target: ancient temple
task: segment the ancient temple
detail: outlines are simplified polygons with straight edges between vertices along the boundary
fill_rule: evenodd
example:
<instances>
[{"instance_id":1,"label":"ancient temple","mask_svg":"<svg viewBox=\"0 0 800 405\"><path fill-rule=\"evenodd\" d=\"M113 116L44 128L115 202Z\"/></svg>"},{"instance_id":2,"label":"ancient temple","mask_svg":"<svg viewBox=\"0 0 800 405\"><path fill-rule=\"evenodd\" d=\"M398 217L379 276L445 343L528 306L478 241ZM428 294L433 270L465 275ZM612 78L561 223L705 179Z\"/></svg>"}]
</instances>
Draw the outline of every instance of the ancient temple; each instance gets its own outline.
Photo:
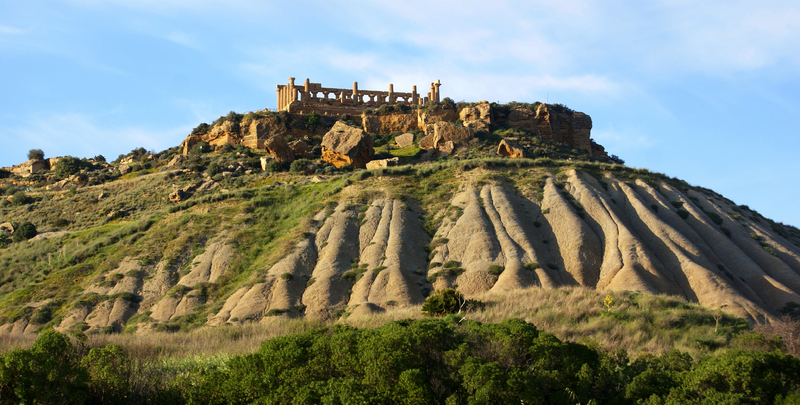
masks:
<instances>
[{"instance_id":1,"label":"ancient temple","mask_svg":"<svg viewBox=\"0 0 800 405\"><path fill-rule=\"evenodd\" d=\"M417 86L413 86L411 93L394 91L393 84L389 84L388 91L362 90L358 88L358 83L354 81L352 89L330 88L324 87L319 83L311 83L307 78L302 86L295 85L295 77L290 77L288 85L277 85L277 110L305 114L313 112L320 114L338 115L345 114L360 114L363 110L389 104L423 105L430 101L440 102L440 80L431 83L430 91L424 98L417 93Z\"/></svg>"}]
</instances>

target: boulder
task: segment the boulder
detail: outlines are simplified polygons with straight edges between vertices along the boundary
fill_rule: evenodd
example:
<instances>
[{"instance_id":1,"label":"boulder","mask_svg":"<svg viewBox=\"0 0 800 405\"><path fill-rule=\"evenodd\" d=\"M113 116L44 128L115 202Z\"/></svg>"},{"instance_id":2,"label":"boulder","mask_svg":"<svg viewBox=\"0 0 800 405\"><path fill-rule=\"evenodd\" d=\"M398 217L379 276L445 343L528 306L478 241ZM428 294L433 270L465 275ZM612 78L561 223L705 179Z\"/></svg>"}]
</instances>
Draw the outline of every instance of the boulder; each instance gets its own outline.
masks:
<instances>
[{"instance_id":1,"label":"boulder","mask_svg":"<svg viewBox=\"0 0 800 405\"><path fill-rule=\"evenodd\" d=\"M502 140L499 145L497 152L498 155L514 158L523 158L526 154L524 149L515 142L519 139L510 137Z\"/></svg>"},{"instance_id":2,"label":"boulder","mask_svg":"<svg viewBox=\"0 0 800 405\"><path fill-rule=\"evenodd\" d=\"M478 130L491 131L493 126L491 105L486 101L482 101L473 106L464 108L460 111L459 116L465 127L471 128L476 131Z\"/></svg>"},{"instance_id":3,"label":"boulder","mask_svg":"<svg viewBox=\"0 0 800 405\"><path fill-rule=\"evenodd\" d=\"M399 113L383 115L378 116L374 115L368 115L363 112L361 116L362 122L362 127L366 133L387 134L397 132L406 132L418 128L418 119L416 113L409 113L407 114Z\"/></svg>"},{"instance_id":4,"label":"boulder","mask_svg":"<svg viewBox=\"0 0 800 405\"><path fill-rule=\"evenodd\" d=\"M267 166L267 164L270 160L274 160L272 158L262 157L261 156L260 160L262 171L265 171Z\"/></svg>"},{"instance_id":5,"label":"boulder","mask_svg":"<svg viewBox=\"0 0 800 405\"><path fill-rule=\"evenodd\" d=\"M123 175L127 174L131 172L131 166L127 164L122 164L118 166L118 169L121 175Z\"/></svg>"},{"instance_id":6,"label":"boulder","mask_svg":"<svg viewBox=\"0 0 800 405\"><path fill-rule=\"evenodd\" d=\"M182 155L175 155L166 166L171 167L180 166L183 161L187 160L186 156Z\"/></svg>"},{"instance_id":7,"label":"boulder","mask_svg":"<svg viewBox=\"0 0 800 405\"><path fill-rule=\"evenodd\" d=\"M432 149L433 147L433 135L427 135L421 139L419 143L419 147L424 150Z\"/></svg>"},{"instance_id":8,"label":"boulder","mask_svg":"<svg viewBox=\"0 0 800 405\"><path fill-rule=\"evenodd\" d=\"M434 124L434 130L433 147L438 150L451 149L447 153L451 153L458 148L466 147L470 141L474 138L474 131L470 128L458 126L448 122L440 122ZM452 142L452 146L447 145L448 142Z\"/></svg>"},{"instance_id":9,"label":"boulder","mask_svg":"<svg viewBox=\"0 0 800 405\"><path fill-rule=\"evenodd\" d=\"M174 189L169 195L169 200L174 203L178 203L185 199L187 196L187 194L181 190L177 189Z\"/></svg>"},{"instance_id":10,"label":"boulder","mask_svg":"<svg viewBox=\"0 0 800 405\"><path fill-rule=\"evenodd\" d=\"M434 111L428 111L424 109L417 109L418 121L418 128L428 135L432 135L434 131L434 124L441 122L454 122L459 119L459 115L454 108L440 108Z\"/></svg>"},{"instance_id":11,"label":"boulder","mask_svg":"<svg viewBox=\"0 0 800 405\"><path fill-rule=\"evenodd\" d=\"M316 164L312 163L308 163L310 164L307 164L301 168L301 172L306 175L311 175L315 173L319 168Z\"/></svg>"},{"instance_id":12,"label":"boulder","mask_svg":"<svg viewBox=\"0 0 800 405\"><path fill-rule=\"evenodd\" d=\"M290 148L295 156L297 156L309 159L314 157L309 155L311 155L308 145L304 141L300 140L296 140L288 143L289 148Z\"/></svg>"},{"instance_id":13,"label":"boulder","mask_svg":"<svg viewBox=\"0 0 800 405\"><path fill-rule=\"evenodd\" d=\"M403 134L395 137L395 143L396 141L398 147L400 148L404 148L409 146L413 144L414 140L414 134L410 133L405 133Z\"/></svg>"},{"instance_id":14,"label":"boulder","mask_svg":"<svg viewBox=\"0 0 800 405\"><path fill-rule=\"evenodd\" d=\"M393 157L393 158L378 160L374 160L367 163L366 166L367 169L373 169L399 165L399 157Z\"/></svg>"},{"instance_id":15,"label":"boulder","mask_svg":"<svg viewBox=\"0 0 800 405\"><path fill-rule=\"evenodd\" d=\"M281 134L274 134L273 136L265 140L264 145L265 148L278 162L283 163L294 161L294 154L289 145Z\"/></svg>"},{"instance_id":16,"label":"boulder","mask_svg":"<svg viewBox=\"0 0 800 405\"><path fill-rule=\"evenodd\" d=\"M322 145L323 149L322 154L322 160L332 164L338 168L349 164L354 167L365 168L367 163L372 160L374 155L373 142L370 136L361 129L351 127L339 120L333 127L323 138Z\"/></svg>"},{"instance_id":17,"label":"boulder","mask_svg":"<svg viewBox=\"0 0 800 405\"><path fill-rule=\"evenodd\" d=\"M2 229L8 232L9 234L13 234L14 230L14 227L12 223L8 222L2 222L4 223L0 223L0 229Z\"/></svg>"}]
</instances>

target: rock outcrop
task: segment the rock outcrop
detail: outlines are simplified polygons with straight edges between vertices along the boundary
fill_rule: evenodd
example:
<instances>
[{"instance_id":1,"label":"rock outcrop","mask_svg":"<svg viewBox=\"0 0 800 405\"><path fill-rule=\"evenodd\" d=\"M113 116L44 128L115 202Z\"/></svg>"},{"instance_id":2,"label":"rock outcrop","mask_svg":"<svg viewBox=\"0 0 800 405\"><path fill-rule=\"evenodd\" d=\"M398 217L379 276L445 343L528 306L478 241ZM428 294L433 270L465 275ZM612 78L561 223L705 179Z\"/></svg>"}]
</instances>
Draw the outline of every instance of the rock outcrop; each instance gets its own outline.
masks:
<instances>
[{"instance_id":1,"label":"rock outcrop","mask_svg":"<svg viewBox=\"0 0 800 405\"><path fill-rule=\"evenodd\" d=\"M354 167L365 168L367 163L372 160L374 153L373 142L370 136L360 129L351 127L343 122L337 122L334 126L324 137L322 141L322 160L326 162L330 163L339 168L345 165L350 165Z\"/></svg>"},{"instance_id":2,"label":"rock outcrop","mask_svg":"<svg viewBox=\"0 0 800 405\"><path fill-rule=\"evenodd\" d=\"M399 157L394 157L388 159L374 160L367 163L366 166L367 169L373 169L399 165Z\"/></svg>"},{"instance_id":3,"label":"rock outcrop","mask_svg":"<svg viewBox=\"0 0 800 405\"><path fill-rule=\"evenodd\" d=\"M382 115L368 115L363 112L361 117L363 130L368 133L381 134L385 134L399 132L407 132L418 128L418 119L416 114L407 113L409 114L398 113Z\"/></svg>"},{"instance_id":4,"label":"rock outcrop","mask_svg":"<svg viewBox=\"0 0 800 405\"><path fill-rule=\"evenodd\" d=\"M395 142L399 148L404 148L412 145L414 141L415 137L413 133L405 133L395 137Z\"/></svg>"},{"instance_id":5,"label":"rock outcrop","mask_svg":"<svg viewBox=\"0 0 800 405\"><path fill-rule=\"evenodd\" d=\"M511 137L503 139L500 143L497 152L498 155L514 158L521 158L526 157L526 153L524 148L518 145L516 142L519 139Z\"/></svg>"},{"instance_id":6,"label":"rock outcrop","mask_svg":"<svg viewBox=\"0 0 800 405\"><path fill-rule=\"evenodd\" d=\"M449 122L438 122L434 124L433 144L433 148L450 153L457 149L467 147L468 143L474 138L474 131L470 128L458 126Z\"/></svg>"},{"instance_id":7,"label":"rock outcrop","mask_svg":"<svg viewBox=\"0 0 800 405\"><path fill-rule=\"evenodd\" d=\"M471 107L465 107L460 111L459 116L465 126L476 131L489 131L493 130L493 116L491 106L487 101L482 101Z\"/></svg>"}]
</instances>

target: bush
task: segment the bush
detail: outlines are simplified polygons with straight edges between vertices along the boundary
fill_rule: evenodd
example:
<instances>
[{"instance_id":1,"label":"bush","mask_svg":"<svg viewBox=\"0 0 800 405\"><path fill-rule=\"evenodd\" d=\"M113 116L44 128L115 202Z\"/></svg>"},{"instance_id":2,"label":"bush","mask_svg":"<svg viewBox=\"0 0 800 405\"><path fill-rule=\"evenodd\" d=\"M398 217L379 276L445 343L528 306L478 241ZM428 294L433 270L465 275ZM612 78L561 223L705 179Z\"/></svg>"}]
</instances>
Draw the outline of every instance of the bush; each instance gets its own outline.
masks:
<instances>
[{"instance_id":1,"label":"bush","mask_svg":"<svg viewBox=\"0 0 800 405\"><path fill-rule=\"evenodd\" d=\"M436 291L427 298L424 303L422 309L422 313L429 316L453 314L459 312L461 303L464 303L464 297L459 292L454 289L443 289Z\"/></svg>"},{"instance_id":2,"label":"bush","mask_svg":"<svg viewBox=\"0 0 800 405\"><path fill-rule=\"evenodd\" d=\"M292 162L290 166L290 172L298 174L302 172L303 167L304 167L312 162L311 161L307 159L297 159Z\"/></svg>"},{"instance_id":3,"label":"bush","mask_svg":"<svg viewBox=\"0 0 800 405\"><path fill-rule=\"evenodd\" d=\"M207 167L205 171L205 173L212 177L222 171L221 168L217 162L211 162Z\"/></svg>"},{"instance_id":4,"label":"bush","mask_svg":"<svg viewBox=\"0 0 800 405\"><path fill-rule=\"evenodd\" d=\"M96 155L93 159L94 161L99 162L106 162L106 158L102 155Z\"/></svg>"},{"instance_id":5,"label":"bush","mask_svg":"<svg viewBox=\"0 0 800 405\"><path fill-rule=\"evenodd\" d=\"M43 160L44 158L44 153L42 149L30 149L28 153L28 160Z\"/></svg>"},{"instance_id":6,"label":"bush","mask_svg":"<svg viewBox=\"0 0 800 405\"><path fill-rule=\"evenodd\" d=\"M16 206L21 206L27 204L30 200L26 193L22 191L18 191L12 195L11 199L11 203Z\"/></svg>"},{"instance_id":7,"label":"bush","mask_svg":"<svg viewBox=\"0 0 800 405\"><path fill-rule=\"evenodd\" d=\"M276 160L272 160L268 161L265 166L265 172L270 173L275 173L279 172L283 170L282 164Z\"/></svg>"},{"instance_id":8,"label":"bush","mask_svg":"<svg viewBox=\"0 0 800 405\"><path fill-rule=\"evenodd\" d=\"M81 167L81 163L80 159L70 156L64 156L59 159L55 165L54 172L55 176L61 179L66 178L78 172Z\"/></svg>"},{"instance_id":9,"label":"bush","mask_svg":"<svg viewBox=\"0 0 800 405\"><path fill-rule=\"evenodd\" d=\"M79 364L78 354L67 336L49 329L38 336L30 350L17 349L5 354L0 363L0 393L5 401L12 403L41 404L49 403L72 404L83 404L88 396L87 384L89 377L85 370Z\"/></svg>"},{"instance_id":10,"label":"bush","mask_svg":"<svg viewBox=\"0 0 800 405\"><path fill-rule=\"evenodd\" d=\"M20 242L31 238L37 235L37 230L35 226L30 222L25 221L15 230L13 234L13 238L14 242Z\"/></svg>"},{"instance_id":11,"label":"bush","mask_svg":"<svg viewBox=\"0 0 800 405\"><path fill-rule=\"evenodd\" d=\"M487 270L488 274L493 275L499 275L504 271L504 267L503 266L495 265L490 265Z\"/></svg>"},{"instance_id":12,"label":"bush","mask_svg":"<svg viewBox=\"0 0 800 405\"><path fill-rule=\"evenodd\" d=\"M191 149L191 153L197 155L198 155L210 152L212 149L209 143L204 141L198 143Z\"/></svg>"}]
</instances>

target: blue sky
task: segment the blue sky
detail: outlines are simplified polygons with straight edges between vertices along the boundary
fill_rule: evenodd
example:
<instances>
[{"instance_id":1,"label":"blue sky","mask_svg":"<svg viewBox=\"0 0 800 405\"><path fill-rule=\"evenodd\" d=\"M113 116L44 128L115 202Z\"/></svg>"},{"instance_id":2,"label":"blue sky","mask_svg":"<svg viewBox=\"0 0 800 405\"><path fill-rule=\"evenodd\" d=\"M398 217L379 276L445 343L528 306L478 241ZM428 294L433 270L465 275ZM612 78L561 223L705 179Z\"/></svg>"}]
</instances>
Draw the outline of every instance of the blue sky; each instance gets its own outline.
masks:
<instances>
[{"instance_id":1,"label":"blue sky","mask_svg":"<svg viewBox=\"0 0 800 405\"><path fill-rule=\"evenodd\" d=\"M307 77L326 86L349 88L355 80L362 89L385 89L392 82L396 91L425 90L436 78L442 81L441 94L457 101L546 101L565 104L593 117L593 138L632 166L665 173L714 190L777 221L800 226L800 166L797 121L800 116L800 6L797 1L640 1L395 1L391 2L139 0L8 1L0 5L0 167L25 161L28 149L41 148L48 157L67 155L86 157L102 154L111 160L139 146L159 151L179 144L194 126L229 113L276 107L275 87L294 75L300 83Z\"/></svg>"}]
</instances>

